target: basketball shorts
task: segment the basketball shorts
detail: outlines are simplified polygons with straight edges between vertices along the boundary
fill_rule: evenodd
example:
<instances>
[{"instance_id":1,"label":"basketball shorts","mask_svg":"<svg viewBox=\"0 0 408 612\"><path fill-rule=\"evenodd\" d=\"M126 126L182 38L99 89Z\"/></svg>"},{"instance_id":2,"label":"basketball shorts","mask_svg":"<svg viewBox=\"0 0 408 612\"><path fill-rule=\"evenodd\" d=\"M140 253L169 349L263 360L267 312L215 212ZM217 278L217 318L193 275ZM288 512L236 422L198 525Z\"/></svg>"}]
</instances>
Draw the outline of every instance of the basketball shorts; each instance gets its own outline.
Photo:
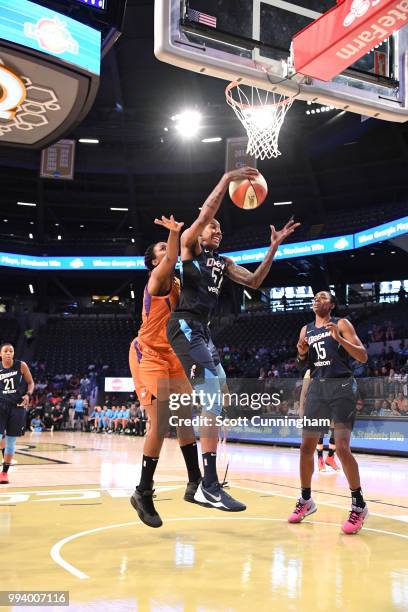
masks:
<instances>
[{"instance_id":1,"label":"basketball shorts","mask_svg":"<svg viewBox=\"0 0 408 612\"><path fill-rule=\"evenodd\" d=\"M356 380L352 376L347 378L331 379L312 379L309 386L305 400L304 417L311 419L326 419L331 422L333 426L337 425L352 430L353 428L356 414L357 384ZM330 425L325 426L305 425L304 430L326 433L330 430Z\"/></svg>"},{"instance_id":2,"label":"basketball shorts","mask_svg":"<svg viewBox=\"0 0 408 612\"><path fill-rule=\"evenodd\" d=\"M170 318L167 327L168 339L194 389L199 392L204 391L202 407L217 415L222 413L221 389L226 382L226 376L219 357L218 352L211 338L208 325L198 319L174 319ZM206 407L205 399L211 395L220 398L215 401L210 401Z\"/></svg>"},{"instance_id":3,"label":"basketball shorts","mask_svg":"<svg viewBox=\"0 0 408 612\"><path fill-rule=\"evenodd\" d=\"M160 390L164 393L174 387L179 393L191 393L191 387L184 372L183 368L172 349L165 351L158 352L148 347L140 345L137 339L131 342L129 353L129 364L136 392L141 406L149 406L154 399L158 398Z\"/></svg>"},{"instance_id":4,"label":"basketball shorts","mask_svg":"<svg viewBox=\"0 0 408 612\"><path fill-rule=\"evenodd\" d=\"M12 403L0 402L0 436L7 432L7 435L17 437L22 436L26 421L26 409L22 406L17 406Z\"/></svg>"}]
</instances>

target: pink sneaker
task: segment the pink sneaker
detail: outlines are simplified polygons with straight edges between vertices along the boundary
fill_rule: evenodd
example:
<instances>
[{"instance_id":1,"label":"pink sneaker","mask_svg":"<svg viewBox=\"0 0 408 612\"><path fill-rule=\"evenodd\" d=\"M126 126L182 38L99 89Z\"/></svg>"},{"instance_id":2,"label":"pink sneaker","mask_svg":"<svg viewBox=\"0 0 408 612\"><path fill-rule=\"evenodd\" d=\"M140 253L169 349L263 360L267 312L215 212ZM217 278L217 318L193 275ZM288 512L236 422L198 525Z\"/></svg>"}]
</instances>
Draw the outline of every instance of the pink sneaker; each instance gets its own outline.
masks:
<instances>
[{"instance_id":1,"label":"pink sneaker","mask_svg":"<svg viewBox=\"0 0 408 612\"><path fill-rule=\"evenodd\" d=\"M301 498L299 498L296 505L295 509L288 519L288 523L299 523L307 516L315 512L316 512L317 508L316 504L312 499L305 501Z\"/></svg>"},{"instance_id":2,"label":"pink sneaker","mask_svg":"<svg viewBox=\"0 0 408 612\"><path fill-rule=\"evenodd\" d=\"M362 509L358 508L353 505L349 517L346 522L342 525L342 529L345 534L355 534L359 532L363 526L364 522L368 515L368 509L367 505Z\"/></svg>"}]
</instances>

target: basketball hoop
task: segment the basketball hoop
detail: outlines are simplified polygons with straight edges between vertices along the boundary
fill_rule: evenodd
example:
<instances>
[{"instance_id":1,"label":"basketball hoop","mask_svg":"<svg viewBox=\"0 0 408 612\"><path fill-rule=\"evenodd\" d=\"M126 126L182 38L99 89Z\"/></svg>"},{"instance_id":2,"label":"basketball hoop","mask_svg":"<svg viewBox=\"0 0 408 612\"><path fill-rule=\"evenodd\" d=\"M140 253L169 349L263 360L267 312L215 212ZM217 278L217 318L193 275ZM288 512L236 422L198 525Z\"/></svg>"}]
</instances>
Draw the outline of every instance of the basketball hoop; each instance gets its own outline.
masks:
<instances>
[{"instance_id":1,"label":"basketball hoop","mask_svg":"<svg viewBox=\"0 0 408 612\"><path fill-rule=\"evenodd\" d=\"M241 85L235 81L228 85L225 91L227 103L232 107L238 118L245 128L248 138L247 152L260 160L276 158L281 155L278 146L279 134L287 114L295 99L275 92L260 90L254 86Z\"/></svg>"}]
</instances>

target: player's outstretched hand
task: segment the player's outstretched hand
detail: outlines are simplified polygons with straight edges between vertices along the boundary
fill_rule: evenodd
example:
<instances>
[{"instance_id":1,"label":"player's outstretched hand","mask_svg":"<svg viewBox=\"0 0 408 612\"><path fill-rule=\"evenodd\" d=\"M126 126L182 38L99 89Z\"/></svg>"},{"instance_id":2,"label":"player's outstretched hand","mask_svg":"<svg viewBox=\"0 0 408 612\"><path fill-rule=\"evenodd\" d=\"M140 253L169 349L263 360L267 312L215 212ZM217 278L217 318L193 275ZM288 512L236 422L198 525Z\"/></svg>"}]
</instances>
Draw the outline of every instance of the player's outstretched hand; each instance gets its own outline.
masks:
<instances>
[{"instance_id":1,"label":"player's outstretched hand","mask_svg":"<svg viewBox=\"0 0 408 612\"><path fill-rule=\"evenodd\" d=\"M225 175L229 182L242 180L249 179L257 177L259 173L257 169L247 166L235 169L229 172Z\"/></svg>"},{"instance_id":2,"label":"player's outstretched hand","mask_svg":"<svg viewBox=\"0 0 408 612\"><path fill-rule=\"evenodd\" d=\"M184 225L184 222L178 222L175 220L173 215L171 215L169 219L164 216L161 217L161 220L156 218L154 221L155 224L160 225L171 231L179 233L182 229Z\"/></svg>"},{"instance_id":3,"label":"player's outstretched hand","mask_svg":"<svg viewBox=\"0 0 408 612\"><path fill-rule=\"evenodd\" d=\"M297 229L301 224L294 221L293 216L281 230L277 230L273 225L270 226L271 230L271 245L277 247Z\"/></svg>"}]
</instances>

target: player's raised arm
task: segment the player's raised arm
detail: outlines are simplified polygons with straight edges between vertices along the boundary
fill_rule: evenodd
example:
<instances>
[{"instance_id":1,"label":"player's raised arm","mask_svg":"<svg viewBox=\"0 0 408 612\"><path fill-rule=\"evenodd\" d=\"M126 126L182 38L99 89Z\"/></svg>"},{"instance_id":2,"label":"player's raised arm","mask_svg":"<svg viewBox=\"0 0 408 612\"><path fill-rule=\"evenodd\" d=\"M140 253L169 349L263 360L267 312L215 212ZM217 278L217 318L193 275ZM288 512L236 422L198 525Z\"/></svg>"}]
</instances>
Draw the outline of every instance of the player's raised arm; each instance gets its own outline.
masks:
<instances>
[{"instance_id":1,"label":"player's raised arm","mask_svg":"<svg viewBox=\"0 0 408 612\"><path fill-rule=\"evenodd\" d=\"M224 174L219 182L203 204L199 215L190 227L183 232L181 240L182 247L191 248L197 243L199 237L206 225L212 221L217 213L228 188L230 182L253 178L259 174L256 169L249 167L244 167Z\"/></svg>"},{"instance_id":2,"label":"player's raised arm","mask_svg":"<svg viewBox=\"0 0 408 612\"><path fill-rule=\"evenodd\" d=\"M353 358L362 363L366 363L368 360L368 356L367 351L357 334L354 327L351 322L346 319L340 319L337 324L333 322L326 323L326 328L330 331L333 337Z\"/></svg>"},{"instance_id":3,"label":"player's raised arm","mask_svg":"<svg viewBox=\"0 0 408 612\"><path fill-rule=\"evenodd\" d=\"M301 223L295 223L292 217L287 224L282 229L278 231L271 224L271 244L263 261L253 273L244 267L235 264L232 259L227 258L227 276L232 280L238 283L249 287L255 289L259 288L265 279L269 272L275 255L281 243L299 227Z\"/></svg>"},{"instance_id":4,"label":"player's raised arm","mask_svg":"<svg viewBox=\"0 0 408 612\"><path fill-rule=\"evenodd\" d=\"M169 234L167 242L166 254L158 265L151 272L148 284L148 290L153 296L165 284L173 273L178 260L180 240L180 233L184 225L184 222L177 222L172 214L169 219L164 216L159 219L155 219L155 224L164 227L169 230Z\"/></svg>"}]
</instances>

